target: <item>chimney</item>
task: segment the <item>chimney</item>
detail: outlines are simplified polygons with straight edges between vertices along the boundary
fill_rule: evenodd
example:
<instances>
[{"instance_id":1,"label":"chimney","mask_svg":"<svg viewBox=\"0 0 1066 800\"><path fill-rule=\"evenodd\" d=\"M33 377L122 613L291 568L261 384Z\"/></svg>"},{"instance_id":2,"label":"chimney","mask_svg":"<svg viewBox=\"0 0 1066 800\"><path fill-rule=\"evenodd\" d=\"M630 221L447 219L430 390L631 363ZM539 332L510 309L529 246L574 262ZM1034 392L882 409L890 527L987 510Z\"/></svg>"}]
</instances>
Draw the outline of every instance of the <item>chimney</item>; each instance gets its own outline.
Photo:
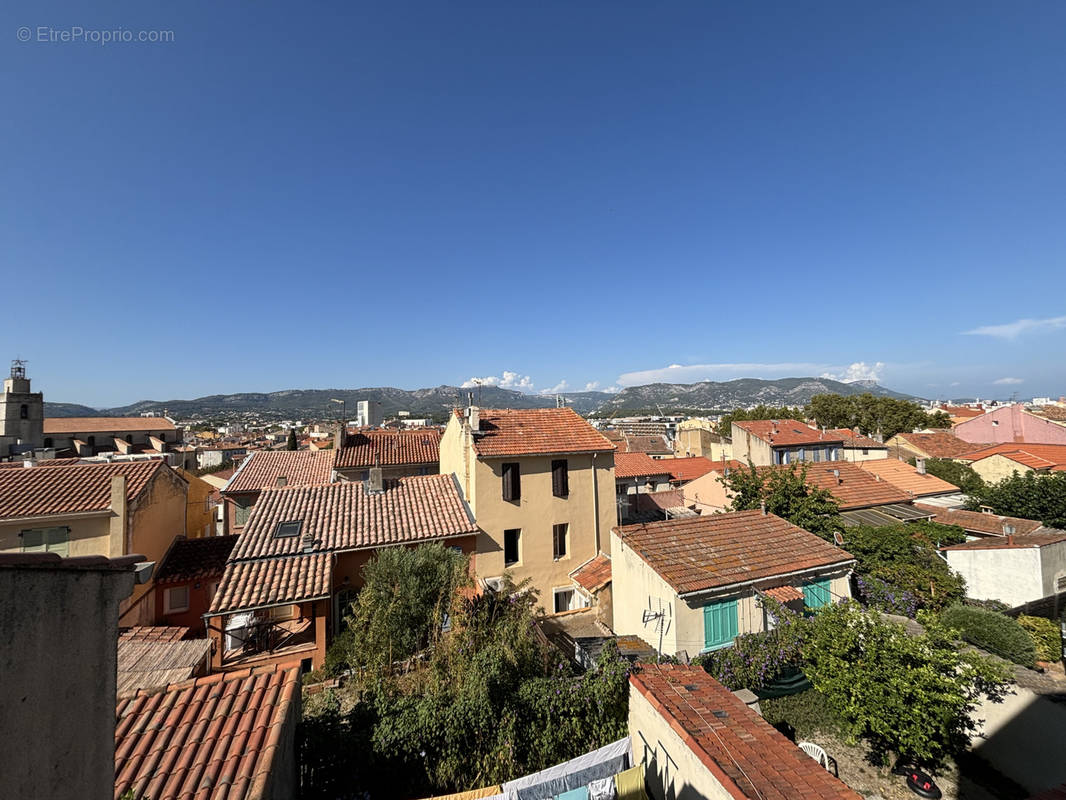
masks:
<instances>
[{"instance_id":1,"label":"chimney","mask_svg":"<svg viewBox=\"0 0 1066 800\"><path fill-rule=\"evenodd\" d=\"M760 510L762 515L765 516L767 515L766 504L765 500L761 500L763 501L760 501Z\"/></svg>"},{"instance_id":2,"label":"chimney","mask_svg":"<svg viewBox=\"0 0 1066 800\"><path fill-rule=\"evenodd\" d=\"M36 464L36 459L32 456L24 458L23 463L23 468L33 468Z\"/></svg>"},{"instance_id":3,"label":"chimney","mask_svg":"<svg viewBox=\"0 0 1066 800\"><path fill-rule=\"evenodd\" d=\"M375 466L369 469L369 474L367 491L370 493L379 493L383 492L383 484L382 471L379 466Z\"/></svg>"},{"instance_id":4,"label":"chimney","mask_svg":"<svg viewBox=\"0 0 1066 800\"><path fill-rule=\"evenodd\" d=\"M832 471L838 485L842 483L842 480L840 476L840 470L835 468Z\"/></svg>"},{"instance_id":5,"label":"chimney","mask_svg":"<svg viewBox=\"0 0 1066 800\"><path fill-rule=\"evenodd\" d=\"M916 458L915 466L918 473L923 475L926 474L926 462L924 458Z\"/></svg>"},{"instance_id":6,"label":"chimney","mask_svg":"<svg viewBox=\"0 0 1066 800\"><path fill-rule=\"evenodd\" d=\"M334 449L337 451L344 447L347 429L347 424L345 420L338 428L334 437Z\"/></svg>"},{"instance_id":7,"label":"chimney","mask_svg":"<svg viewBox=\"0 0 1066 800\"><path fill-rule=\"evenodd\" d=\"M473 433L479 431L480 421L480 408L472 405L467 408L467 417L470 428Z\"/></svg>"},{"instance_id":8,"label":"chimney","mask_svg":"<svg viewBox=\"0 0 1066 800\"><path fill-rule=\"evenodd\" d=\"M305 533L302 538L302 551L305 553L310 553L314 548L315 540L312 533Z\"/></svg>"},{"instance_id":9,"label":"chimney","mask_svg":"<svg viewBox=\"0 0 1066 800\"><path fill-rule=\"evenodd\" d=\"M287 486L287 476L278 476L276 479L276 487L283 487Z\"/></svg>"}]
</instances>

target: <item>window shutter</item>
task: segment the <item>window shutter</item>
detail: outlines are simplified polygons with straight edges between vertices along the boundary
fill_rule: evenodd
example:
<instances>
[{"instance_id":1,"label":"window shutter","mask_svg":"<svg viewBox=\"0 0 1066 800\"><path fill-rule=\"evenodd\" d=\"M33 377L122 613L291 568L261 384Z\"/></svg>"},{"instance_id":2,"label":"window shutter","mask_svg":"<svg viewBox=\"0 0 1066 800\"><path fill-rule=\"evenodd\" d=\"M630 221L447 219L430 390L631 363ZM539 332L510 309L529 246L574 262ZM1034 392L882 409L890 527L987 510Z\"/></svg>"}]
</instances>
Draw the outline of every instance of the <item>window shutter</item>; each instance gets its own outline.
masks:
<instances>
[{"instance_id":1,"label":"window shutter","mask_svg":"<svg viewBox=\"0 0 1066 800\"><path fill-rule=\"evenodd\" d=\"M553 495L559 497L564 497L569 494L568 479L568 463L566 459L552 460L552 485Z\"/></svg>"},{"instance_id":2,"label":"window shutter","mask_svg":"<svg viewBox=\"0 0 1066 800\"><path fill-rule=\"evenodd\" d=\"M737 599L708 604L704 609L705 649L709 649L723 646L732 642L738 633Z\"/></svg>"},{"instance_id":3,"label":"window shutter","mask_svg":"<svg viewBox=\"0 0 1066 800\"><path fill-rule=\"evenodd\" d=\"M504 501L516 501L520 499L520 486L519 463L504 463L502 466L502 496Z\"/></svg>"}]
</instances>

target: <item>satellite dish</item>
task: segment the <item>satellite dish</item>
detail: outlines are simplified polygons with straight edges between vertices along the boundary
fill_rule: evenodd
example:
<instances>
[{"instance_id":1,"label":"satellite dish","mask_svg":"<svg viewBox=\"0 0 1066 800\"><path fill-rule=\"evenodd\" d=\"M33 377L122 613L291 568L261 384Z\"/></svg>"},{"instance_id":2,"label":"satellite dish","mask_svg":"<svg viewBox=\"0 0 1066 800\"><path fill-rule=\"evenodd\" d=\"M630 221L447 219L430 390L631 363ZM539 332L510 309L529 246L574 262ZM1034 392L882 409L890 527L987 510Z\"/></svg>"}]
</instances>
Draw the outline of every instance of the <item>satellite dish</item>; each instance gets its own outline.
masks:
<instances>
[{"instance_id":1,"label":"satellite dish","mask_svg":"<svg viewBox=\"0 0 1066 800\"><path fill-rule=\"evenodd\" d=\"M844 539L842 535L839 531L834 531L834 539L835 543L839 546L844 546Z\"/></svg>"}]
</instances>

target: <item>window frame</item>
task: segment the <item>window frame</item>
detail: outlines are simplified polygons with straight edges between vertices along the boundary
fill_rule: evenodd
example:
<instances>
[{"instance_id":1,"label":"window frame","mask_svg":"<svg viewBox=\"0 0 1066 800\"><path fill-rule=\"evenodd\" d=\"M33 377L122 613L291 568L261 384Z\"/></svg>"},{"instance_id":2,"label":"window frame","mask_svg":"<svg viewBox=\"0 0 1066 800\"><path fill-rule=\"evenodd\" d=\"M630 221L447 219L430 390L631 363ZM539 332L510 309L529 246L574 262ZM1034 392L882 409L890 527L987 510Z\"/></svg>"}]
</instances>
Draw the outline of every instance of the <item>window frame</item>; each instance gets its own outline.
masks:
<instances>
[{"instance_id":1,"label":"window frame","mask_svg":"<svg viewBox=\"0 0 1066 800\"><path fill-rule=\"evenodd\" d=\"M739 634L739 606L737 597L719 600L708 603L703 606L704 628L704 648L702 652L707 652L724 648L732 645L735 639ZM717 638L712 637L717 626L722 628Z\"/></svg>"},{"instance_id":2,"label":"window frame","mask_svg":"<svg viewBox=\"0 0 1066 800\"><path fill-rule=\"evenodd\" d=\"M811 610L816 610L832 604L832 599L831 578L825 578L823 579L814 579L806 581L803 585L804 607Z\"/></svg>"},{"instance_id":3,"label":"window frame","mask_svg":"<svg viewBox=\"0 0 1066 800\"><path fill-rule=\"evenodd\" d=\"M572 587L560 587L552 589L553 601L553 613L558 614L567 611L574 610L571 607L576 596L576 590ZM559 597L565 595L569 597L566 607L561 609L558 606Z\"/></svg>"},{"instance_id":4,"label":"window frame","mask_svg":"<svg viewBox=\"0 0 1066 800\"><path fill-rule=\"evenodd\" d=\"M552 525L553 537L553 560L557 561L565 559L569 557L569 523L556 523ZM562 548L560 553L559 545L560 539L560 530L561 534Z\"/></svg>"},{"instance_id":5,"label":"window frame","mask_svg":"<svg viewBox=\"0 0 1066 800\"><path fill-rule=\"evenodd\" d=\"M272 539L289 539L299 537L302 531L302 519L296 520L289 520L278 522L275 526L272 535ZM280 533L281 529L286 526L292 526L296 526L295 532L291 533Z\"/></svg>"},{"instance_id":6,"label":"window frame","mask_svg":"<svg viewBox=\"0 0 1066 800\"><path fill-rule=\"evenodd\" d=\"M40 552L45 553L55 553L61 557L69 557L70 551L70 526L51 526L50 527L25 529L21 530L18 535L20 540L20 551L26 553ZM26 534L40 534L40 544L26 546Z\"/></svg>"},{"instance_id":7,"label":"window frame","mask_svg":"<svg viewBox=\"0 0 1066 800\"><path fill-rule=\"evenodd\" d=\"M563 498L568 497L570 492L569 488L568 469L568 459L552 459L551 464L552 488L553 496Z\"/></svg>"},{"instance_id":8,"label":"window frame","mask_svg":"<svg viewBox=\"0 0 1066 800\"><path fill-rule=\"evenodd\" d=\"M503 533L503 555L505 568L521 563L521 528L515 529L505 529ZM514 540L515 560L508 560L508 551L509 547L508 538L508 534L514 534Z\"/></svg>"},{"instance_id":9,"label":"window frame","mask_svg":"<svg viewBox=\"0 0 1066 800\"><path fill-rule=\"evenodd\" d=\"M519 502L521 498L521 471L519 462L503 462L501 466L502 498L505 502Z\"/></svg>"},{"instance_id":10,"label":"window frame","mask_svg":"<svg viewBox=\"0 0 1066 800\"><path fill-rule=\"evenodd\" d=\"M163 614L167 615L186 612L190 610L191 594L190 588L188 584L184 584L165 588L163 601L164 609ZM184 602L183 606L175 606L172 599L173 593L179 590L184 590L185 594Z\"/></svg>"}]
</instances>

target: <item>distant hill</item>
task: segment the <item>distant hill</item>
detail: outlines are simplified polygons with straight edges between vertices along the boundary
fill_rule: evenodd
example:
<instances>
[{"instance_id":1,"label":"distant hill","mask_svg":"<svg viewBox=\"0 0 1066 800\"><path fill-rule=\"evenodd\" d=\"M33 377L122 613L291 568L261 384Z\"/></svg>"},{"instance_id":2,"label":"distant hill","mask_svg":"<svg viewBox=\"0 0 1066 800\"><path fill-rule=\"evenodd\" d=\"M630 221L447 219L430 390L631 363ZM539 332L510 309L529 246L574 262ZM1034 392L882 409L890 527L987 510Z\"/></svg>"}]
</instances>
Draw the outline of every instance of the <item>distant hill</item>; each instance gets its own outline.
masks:
<instances>
[{"instance_id":1,"label":"distant hill","mask_svg":"<svg viewBox=\"0 0 1066 800\"><path fill-rule=\"evenodd\" d=\"M85 415L136 416L143 412L164 412L179 419L200 419L253 413L265 419L338 418L342 407L331 399L345 400L348 419L355 418L356 401L369 399L380 403L386 417L405 410L415 417L444 415L453 407L465 405L471 393L475 403L487 407L534 408L555 406L555 396L529 394L491 386L470 389L443 385L433 388L406 390L389 387L371 387L356 389L296 389L265 393L246 393L208 396L189 400L146 400L116 408L96 410L80 405L46 403L46 415L51 416L81 416ZM627 388L615 394L594 391L565 393L568 404L581 414L662 409L665 414L681 409L714 411L762 404L775 405L804 405L815 395L823 393L858 394L865 392L904 399L915 399L870 382L844 383L827 379L807 377L772 380L749 379L689 384L660 383Z\"/></svg>"}]
</instances>

